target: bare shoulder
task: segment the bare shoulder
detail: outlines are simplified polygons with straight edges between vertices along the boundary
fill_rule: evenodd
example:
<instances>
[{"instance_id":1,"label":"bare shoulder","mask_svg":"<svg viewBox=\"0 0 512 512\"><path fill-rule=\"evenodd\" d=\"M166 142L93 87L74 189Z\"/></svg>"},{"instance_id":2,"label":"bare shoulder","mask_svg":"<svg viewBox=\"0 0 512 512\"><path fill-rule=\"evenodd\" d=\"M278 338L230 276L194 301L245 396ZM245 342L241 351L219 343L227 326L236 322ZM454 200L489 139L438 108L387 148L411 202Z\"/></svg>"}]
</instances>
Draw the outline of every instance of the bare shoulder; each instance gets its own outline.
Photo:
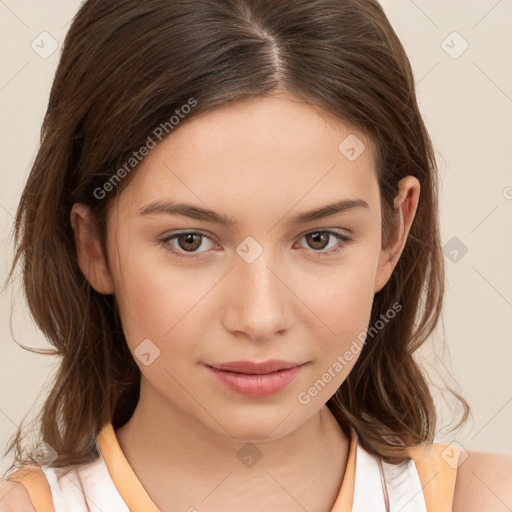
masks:
<instances>
[{"instance_id":1,"label":"bare shoulder","mask_svg":"<svg viewBox=\"0 0 512 512\"><path fill-rule=\"evenodd\" d=\"M512 508L512 457L504 454L481 452L468 452L468 457L458 466L453 504L453 512L480 512L484 510L488 512L510 512Z\"/></svg>"},{"instance_id":2,"label":"bare shoulder","mask_svg":"<svg viewBox=\"0 0 512 512\"><path fill-rule=\"evenodd\" d=\"M7 480L0 480L0 510L5 510L9 512L36 512L33 506L27 491L21 483Z\"/></svg>"}]
</instances>

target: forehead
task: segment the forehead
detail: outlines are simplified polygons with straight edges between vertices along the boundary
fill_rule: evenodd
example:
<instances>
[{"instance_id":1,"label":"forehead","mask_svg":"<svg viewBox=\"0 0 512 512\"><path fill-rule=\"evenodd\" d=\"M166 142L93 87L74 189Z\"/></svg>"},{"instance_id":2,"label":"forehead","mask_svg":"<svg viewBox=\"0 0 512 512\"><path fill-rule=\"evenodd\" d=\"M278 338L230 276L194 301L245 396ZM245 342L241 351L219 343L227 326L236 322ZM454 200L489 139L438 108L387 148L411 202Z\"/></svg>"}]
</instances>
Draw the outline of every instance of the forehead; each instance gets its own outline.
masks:
<instances>
[{"instance_id":1,"label":"forehead","mask_svg":"<svg viewBox=\"0 0 512 512\"><path fill-rule=\"evenodd\" d=\"M317 107L310 106L292 97L266 97L246 100L218 108L196 116L177 128L151 151L137 167L132 181L119 198L127 204L139 208L157 199L195 200L215 209L227 210L241 208L246 211L274 208L288 210L300 201L302 209L333 200L357 196L372 204L379 197L375 169L373 142L362 132L340 120L333 118Z\"/></svg>"}]
</instances>

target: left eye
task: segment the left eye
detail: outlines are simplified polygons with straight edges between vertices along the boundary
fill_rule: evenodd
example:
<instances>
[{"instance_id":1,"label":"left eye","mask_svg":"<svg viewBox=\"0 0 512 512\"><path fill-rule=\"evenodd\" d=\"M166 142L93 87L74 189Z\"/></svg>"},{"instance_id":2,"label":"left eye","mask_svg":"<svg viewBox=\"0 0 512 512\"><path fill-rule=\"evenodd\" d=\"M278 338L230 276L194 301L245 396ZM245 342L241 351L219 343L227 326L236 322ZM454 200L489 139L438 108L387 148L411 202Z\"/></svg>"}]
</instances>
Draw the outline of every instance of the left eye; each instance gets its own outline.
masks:
<instances>
[{"instance_id":1,"label":"left eye","mask_svg":"<svg viewBox=\"0 0 512 512\"><path fill-rule=\"evenodd\" d=\"M325 249L330 238L334 238L334 246L331 246L328 250L318 251L320 255L329 254L337 252L343 248L343 246L351 240L348 236L334 231L325 230L323 231L316 231L305 234L301 238L307 239L307 243L315 249Z\"/></svg>"},{"instance_id":2,"label":"left eye","mask_svg":"<svg viewBox=\"0 0 512 512\"><path fill-rule=\"evenodd\" d=\"M196 257L199 253L207 251L196 251L202 244L204 239L213 243L209 237L201 233L191 231L187 232L176 233L158 241L170 252L180 257ZM311 232L301 236L300 239L306 239L308 244L314 249L319 249L312 251L322 256L340 251L347 243L351 241L351 238L343 234L334 231L326 230L320 230ZM329 240L334 238L334 243L328 250L324 250L329 246ZM178 248L170 242L178 241Z\"/></svg>"}]
</instances>

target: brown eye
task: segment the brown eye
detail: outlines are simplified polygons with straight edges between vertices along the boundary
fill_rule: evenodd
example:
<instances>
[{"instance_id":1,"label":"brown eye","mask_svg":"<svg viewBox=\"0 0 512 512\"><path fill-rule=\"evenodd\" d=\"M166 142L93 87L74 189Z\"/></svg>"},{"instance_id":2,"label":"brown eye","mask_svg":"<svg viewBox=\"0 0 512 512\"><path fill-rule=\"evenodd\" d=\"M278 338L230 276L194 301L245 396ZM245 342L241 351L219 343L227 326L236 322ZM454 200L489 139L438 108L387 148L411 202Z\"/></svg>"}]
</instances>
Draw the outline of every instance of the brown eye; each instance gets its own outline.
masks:
<instances>
[{"instance_id":1,"label":"brown eye","mask_svg":"<svg viewBox=\"0 0 512 512\"><path fill-rule=\"evenodd\" d=\"M203 253L207 253L209 248L213 248L214 244L208 236L198 232L182 232L171 235L159 240L166 250L176 256L189 257L198 257L203 255ZM204 246L205 242L209 242L212 247ZM202 248L205 250L197 250Z\"/></svg>"},{"instance_id":2,"label":"brown eye","mask_svg":"<svg viewBox=\"0 0 512 512\"><path fill-rule=\"evenodd\" d=\"M313 253L317 252L319 256L327 256L341 251L351 240L351 238L343 234L334 231L326 230L321 231L316 231L303 235L301 238L305 239L309 248L313 250ZM330 243L330 239L334 241L334 243Z\"/></svg>"},{"instance_id":3,"label":"brown eye","mask_svg":"<svg viewBox=\"0 0 512 512\"><path fill-rule=\"evenodd\" d=\"M185 233L176 236L179 247L186 251L194 251L199 248L203 241L203 236L195 233Z\"/></svg>"},{"instance_id":4,"label":"brown eye","mask_svg":"<svg viewBox=\"0 0 512 512\"><path fill-rule=\"evenodd\" d=\"M314 249L324 249L327 245L329 241L331 235L326 232L316 232L305 235L309 245Z\"/></svg>"}]
</instances>

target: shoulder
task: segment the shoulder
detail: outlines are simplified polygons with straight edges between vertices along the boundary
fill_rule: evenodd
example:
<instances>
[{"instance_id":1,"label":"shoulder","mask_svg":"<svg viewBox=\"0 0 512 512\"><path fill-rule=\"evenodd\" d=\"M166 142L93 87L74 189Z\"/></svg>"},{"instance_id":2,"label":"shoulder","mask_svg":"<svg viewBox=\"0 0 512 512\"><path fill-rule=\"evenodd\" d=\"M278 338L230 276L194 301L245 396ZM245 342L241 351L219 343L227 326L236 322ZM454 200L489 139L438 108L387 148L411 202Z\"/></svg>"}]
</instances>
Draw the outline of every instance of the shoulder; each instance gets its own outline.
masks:
<instances>
[{"instance_id":1,"label":"shoulder","mask_svg":"<svg viewBox=\"0 0 512 512\"><path fill-rule=\"evenodd\" d=\"M19 482L7 480L0 480L0 510L6 510L10 512L36 512L33 506L26 488Z\"/></svg>"},{"instance_id":2,"label":"shoulder","mask_svg":"<svg viewBox=\"0 0 512 512\"><path fill-rule=\"evenodd\" d=\"M468 457L458 466L453 503L453 512L480 512L484 510L488 512L506 512L512 510L512 457L504 454L479 452L468 452Z\"/></svg>"}]
</instances>

